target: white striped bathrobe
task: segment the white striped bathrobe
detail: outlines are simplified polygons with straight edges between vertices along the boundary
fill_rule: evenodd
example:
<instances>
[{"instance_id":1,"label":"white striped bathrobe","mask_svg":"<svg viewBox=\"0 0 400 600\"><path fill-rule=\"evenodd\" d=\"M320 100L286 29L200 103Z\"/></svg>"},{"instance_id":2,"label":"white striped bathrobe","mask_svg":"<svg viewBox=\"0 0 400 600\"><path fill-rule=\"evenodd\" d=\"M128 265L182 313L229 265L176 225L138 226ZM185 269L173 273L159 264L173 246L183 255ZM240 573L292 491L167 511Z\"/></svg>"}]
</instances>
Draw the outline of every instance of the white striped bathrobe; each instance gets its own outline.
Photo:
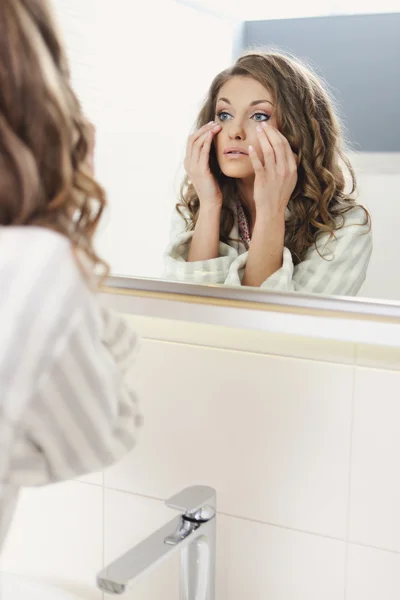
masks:
<instances>
[{"instance_id":1,"label":"white striped bathrobe","mask_svg":"<svg viewBox=\"0 0 400 600\"><path fill-rule=\"evenodd\" d=\"M136 346L136 336L119 316L101 308L82 276L72 254L70 242L60 234L38 227L0 227L0 550L11 521L20 487L41 485L69 479L99 469L116 461L133 447L141 419L134 394L126 374Z\"/></svg>"},{"instance_id":2,"label":"white striped bathrobe","mask_svg":"<svg viewBox=\"0 0 400 600\"><path fill-rule=\"evenodd\" d=\"M344 215L345 223L343 227L335 232L335 237L330 239L329 234L322 233L318 237L317 244L318 250L314 245L309 248L304 259L301 263L294 266L289 248L284 247L282 267L263 282L260 287L265 290L284 291L295 291L333 295L356 295L364 282L372 251L372 234L369 224L365 224L366 216L362 208L357 206ZM222 284L240 287L249 253L241 242L232 241L228 244L219 242L219 256L213 259L195 262L186 262L193 232L186 232L184 219L174 209L169 246L164 257L165 267L163 278L179 282L187 282L201 284ZM236 209L233 207L235 214L235 223L230 235L233 241L239 239Z\"/></svg>"}]
</instances>

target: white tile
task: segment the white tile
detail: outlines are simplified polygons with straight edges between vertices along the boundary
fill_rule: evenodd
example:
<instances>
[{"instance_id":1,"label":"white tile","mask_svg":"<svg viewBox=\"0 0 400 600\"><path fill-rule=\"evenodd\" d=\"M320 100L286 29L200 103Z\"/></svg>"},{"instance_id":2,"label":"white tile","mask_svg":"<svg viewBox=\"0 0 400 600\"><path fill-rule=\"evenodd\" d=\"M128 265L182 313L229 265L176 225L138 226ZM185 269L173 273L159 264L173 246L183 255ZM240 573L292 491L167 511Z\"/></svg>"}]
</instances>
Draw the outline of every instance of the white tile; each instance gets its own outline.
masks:
<instances>
[{"instance_id":1,"label":"white tile","mask_svg":"<svg viewBox=\"0 0 400 600\"><path fill-rule=\"evenodd\" d=\"M348 566L347 600L397 600L400 596L400 555L393 553L375 549L350 545L349 549Z\"/></svg>"},{"instance_id":2,"label":"white tile","mask_svg":"<svg viewBox=\"0 0 400 600\"><path fill-rule=\"evenodd\" d=\"M68 482L35 489L24 490L21 494L15 516L2 555L1 566L2 570L18 574L32 576L82 596L88 600L98 600L103 596L96 586L96 574L102 567L103 527L102 515L103 489L76 482Z\"/></svg>"},{"instance_id":3,"label":"white tile","mask_svg":"<svg viewBox=\"0 0 400 600\"><path fill-rule=\"evenodd\" d=\"M217 599L242 600L246 598L253 600L320 600L344 600L345 543L338 541L243 520L218 515L217 559Z\"/></svg>"},{"instance_id":4,"label":"white tile","mask_svg":"<svg viewBox=\"0 0 400 600\"><path fill-rule=\"evenodd\" d=\"M342 600L344 593L344 570L345 558L344 543L337 541L225 516L217 515L216 599L242 600L248 598L259 600L270 598L278 600ZM172 513L161 502L111 490L106 490L105 515L105 560L113 560L131 548L170 519ZM127 600L156 600L179 598L179 558L176 554L145 576L123 597Z\"/></svg>"},{"instance_id":5,"label":"white tile","mask_svg":"<svg viewBox=\"0 0 400 600\"><path fill-rule=\"evenodd\" d=\"M356 377L355 398L354 433L353 438L350 519L350 540L356 542L390 550L400 550L400 473L398 464L400 452L400 373L396 372L361 369L357 369Z\"/></svg>"},{"instance_id":6,"label":"white tile","mask_svg":"<svg viewBox=\"0 0 400 600\"><path fill-rule=\"evenodd\" d=\"M222 512L342 538L346 533L352 382L352 371L350 367L180 345L150 341L144 341L134 375L145 421L136 450L114 467L105 472L105 486L164 499L189 485L204 484L217 488L219 508Z\"/></svg>"},{"instance_id":7,"label":"white tile","mask_svg":"<svg viewBox=\"0 0 400 600\"><path fill-rule=\"evenodd\" d=\"M105 515L104 524L105 538L104 554L105 566L135 546L163 525L176 516L175 511L167 508L163 502L133 495L128 493L105 489ZM124 600L161 600L179 598L179 553L138 580L133 587L124 594Z\"/></svg>"}]
</instances>

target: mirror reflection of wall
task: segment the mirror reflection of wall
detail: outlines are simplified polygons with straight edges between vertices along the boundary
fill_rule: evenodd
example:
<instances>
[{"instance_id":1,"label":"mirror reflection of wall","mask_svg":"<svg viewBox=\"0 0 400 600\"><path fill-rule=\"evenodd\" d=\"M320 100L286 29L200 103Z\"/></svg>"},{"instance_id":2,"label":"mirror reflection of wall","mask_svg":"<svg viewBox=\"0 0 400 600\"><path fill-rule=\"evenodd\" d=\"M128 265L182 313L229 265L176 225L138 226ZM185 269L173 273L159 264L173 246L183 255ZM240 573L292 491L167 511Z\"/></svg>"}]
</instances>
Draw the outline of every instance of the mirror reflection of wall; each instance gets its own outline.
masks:
<instances>
[{"instance_id":1,"label":"mirror reflection of wall","mask_svg":"<svg viewBox=\"0 0 400 600\"><path fill-rule=\"evenodd\" d=\"M109 2L59 0L56 4L67 39L76 84L87 112L97 127L96 169L109 194L110 210L98 238L100 249L109 259L113 274L158 278L164 272L163 255L168 243L171 216L184 173L183 166L186 141L205 95L215 74L230 65L241 51L255 44L271 44L309 61L317 73L325 78L337 99L350 143L357 152L352 158L359 184L359 201L369 209L373 219L374 248L366 281L358 295L400 300L400 285L391 274L396 270L396 229L399 189L398 109L400 96L399 83L395 76L395 57L400 53L395 33L400 14L389 14L395 7L388 2L374 8L387 14L345 16L349 11L366 12L363 7L336 2L324 11L343 15L320 18L321 10L314 2L307 2L298 8L266 7L259 2L247 2L246 7L222 1L210 3L204 0L192 4L167 0L140 5L140 10L127 0L119 0L112 8Z\"/></svg>"},{"instance_id":2,"label":"mirror reflection of wall","mask_svg":"<svg viewBox=\"0 0 400 600\"><path fill-rule=\"evenodd\" d=\"M168 243L170 219L182 172L183 151L200 102L215 72L223 69L231 60L237 25L235 21L197 10L173 0L159 0L137 3L130 0L116 0L113 4L108 0L56 0L55 5L64 30L77 90L87 113L96 126L96 170L109 195L109 220L105 219L99 237L99 247L109 261L113 273L146 277L159 277L163 269L163 254Z\"/></svg>"}]
</instances>

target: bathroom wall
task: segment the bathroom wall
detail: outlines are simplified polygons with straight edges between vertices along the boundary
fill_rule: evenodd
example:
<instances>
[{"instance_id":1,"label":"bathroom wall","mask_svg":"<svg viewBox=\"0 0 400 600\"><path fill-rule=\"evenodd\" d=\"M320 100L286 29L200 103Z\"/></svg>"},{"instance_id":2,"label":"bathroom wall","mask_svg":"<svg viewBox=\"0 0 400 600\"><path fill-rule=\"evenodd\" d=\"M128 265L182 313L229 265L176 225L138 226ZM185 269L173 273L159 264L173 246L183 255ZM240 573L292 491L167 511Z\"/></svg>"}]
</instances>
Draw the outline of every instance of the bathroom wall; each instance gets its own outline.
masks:
<instances>
[{"instance_id":1,"label":"bathroom wall","mask_svg":"<svg viewBox=\"0 0 400 600\"><path fill-rule=\"evenodd\" d=\"M366 280L359 293L359 297L374 298L400 301L400 278L396 276L398 269L398 225L400 221L400 153L363 153L354 157L354 161L358 185L358 201L367 207L371 215L373 238L373 251Z\"/></svg>"},{"instance_id":2,"label":"bathroom wall","mask_svg":"<svg viewBox=\"0 0 400 600\"><path fill-rule=\"evenodd\" d=\"M164 500L186 486L199 483L214 486L218 493L218 517L217 600L269 599L280 600L397 600L400 594L400 483L397 464L400 451L400 350L340 343L146 318L131 318L144 340L133 374L146 422L135 451L113 468L77 481L23 493L4 553L2 569L27 574L59 584L91 600L102 597L95 587L95 572L172 517L174 512L164 506ZM152 573L125 596L129 600L172 600L178 597L179 566L177 557Z\"/></svg>"},{"instance_id":3,"label":"bathroom wall","mask_svg":"<svg viewBox=\"0 0 400 600\"><path fill-rule=\"evenodd\" d=\"M275 46L307 61L328 83L340 107L341 117L346 126L348 136L354 148L364 152L400 152L398 120L399 116L400 86L399 79L393 75L397 70L397 57L400 52L400 41L398 34L400 23L400 12L390 14L342 14L298 19L294 18L249 21L244 24L242 51L249 47L262 45Z\"/></svg>"}]
</instances>

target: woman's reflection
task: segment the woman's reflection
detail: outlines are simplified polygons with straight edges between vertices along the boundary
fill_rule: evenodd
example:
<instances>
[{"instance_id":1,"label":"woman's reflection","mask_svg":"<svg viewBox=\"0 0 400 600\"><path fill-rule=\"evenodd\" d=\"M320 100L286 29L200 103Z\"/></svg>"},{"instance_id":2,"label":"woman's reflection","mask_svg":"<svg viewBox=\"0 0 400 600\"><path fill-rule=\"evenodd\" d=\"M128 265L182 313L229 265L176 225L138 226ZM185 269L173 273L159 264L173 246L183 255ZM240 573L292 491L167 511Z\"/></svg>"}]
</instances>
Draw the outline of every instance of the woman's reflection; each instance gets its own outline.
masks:
<instances>
[{"instance_id":1,"label":"woman's reflection","mask_svg":"<svg viewBox=\"0 0 400 600\"><path fill-rule=\"evenodd\" d=\"M173 220L170 246L167 251L165 278L177 281L253 286L273 290L314 292L327 294L356 295L364 281L372 250L370 218L366 209L356 204L353 196L356 186L353 170L342 149L343 139L341 128L329 95L315 75L296 60L277 53L250 52L239 58L235 65L215 77L197 121L196 131L189 137L185 161L186 176ZM342 166L348 168L353 186L350 194L346 194L344 172Z\"/></svg>"}]
</instances>

